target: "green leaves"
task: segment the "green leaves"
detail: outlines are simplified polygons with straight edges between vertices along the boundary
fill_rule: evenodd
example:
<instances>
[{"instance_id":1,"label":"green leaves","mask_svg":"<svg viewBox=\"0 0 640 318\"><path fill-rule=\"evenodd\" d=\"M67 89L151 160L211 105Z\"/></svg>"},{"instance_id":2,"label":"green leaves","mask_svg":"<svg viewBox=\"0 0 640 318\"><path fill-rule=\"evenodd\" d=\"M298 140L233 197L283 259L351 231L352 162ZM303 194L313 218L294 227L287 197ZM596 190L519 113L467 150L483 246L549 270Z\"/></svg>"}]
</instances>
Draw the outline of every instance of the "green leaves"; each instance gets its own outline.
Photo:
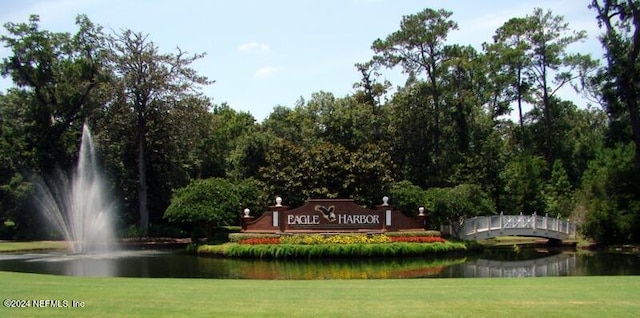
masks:
<instances>
[{"instance_id":1,"label":"green leaves","mask_svg":"<svg viewBox=\"0 0 640 318\"><path fill-rule=\"evenodd\" d=\"M198 179L187 186L176 190L171 198L171 202L164 214L164 218L171 222L187 225L193 228L200 227L207 238L211 237L213 230L217 227L236 224L239 216L244 208L250 208L254 213L263 211L267 204L264 186L254 180L245 180L235 183L219 178Z\"/></svg>"},{"instance_id":2,"label":"green leaves","mask_svg":"<svg viewBox=\"0 0 640 318\"><path fill-rule=\"evenodd\" d=\"M614 125L620 125L627 128L627 132L631 131L631 140L635 145L635 166L640 170L640 108L638 101L640 94L640 38L640 5L639 1L621 1L617 0L603 1L593 0L590 7L596 11L598 23L604 32L600 38L606 52L607 66L598 79L605 84L596 84L601 90L608 112L611 116Z\"/></svg>"},{"instance_id":3,"label":"green leaves","mask_svg":"<svg viewBox=\"0 0 640 318\"><path fill-rule=\"evenodd\" d=\"M634 165L633 145L629 144L615 149L608 149L599 154L597 158L589 163L589 167L584 174L583 181L578 198L578 203L586 209L582 230L585 235L599 242L610 244L640 241L640 236L638 230L640 226L640 184L639 178L640 172Z\"/></svg>"},{"instance_id":4,"label":"green leaves","mask_svg":"<svg viewBox=\"0 0 640 318\"><path fill-rule=\"evenodd\" d=\"M443 57L442 53L442 49L449 32L457 29L457 23L448 19L453 13L442 9L440 10L426 9L421 12L403 17L399 30L387 36L385 40L378 39L374 41L371 47L377 55L374 59L387 67L391 67L401 64L405 72L412 72L420 73L423 71L430 75L435 71L434 67L434 63L440 63Z\"/></svg>"}]
</instances>

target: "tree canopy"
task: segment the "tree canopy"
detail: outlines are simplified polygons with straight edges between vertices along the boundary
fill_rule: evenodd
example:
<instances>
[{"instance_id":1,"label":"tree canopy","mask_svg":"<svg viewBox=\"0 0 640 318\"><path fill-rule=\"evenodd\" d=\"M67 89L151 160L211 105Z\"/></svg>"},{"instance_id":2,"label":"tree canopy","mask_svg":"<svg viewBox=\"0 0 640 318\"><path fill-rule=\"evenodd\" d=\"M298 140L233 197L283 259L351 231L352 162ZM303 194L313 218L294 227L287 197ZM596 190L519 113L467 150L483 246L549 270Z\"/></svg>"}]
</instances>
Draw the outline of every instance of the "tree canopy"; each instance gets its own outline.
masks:
<instances>
[{"instance_id":1,"label":"tree canopy","mask_svg":"<svg viewBox=\"0 0 640 318\"><path fill-rule=\"evenodd\" d=\"M136 227L136 235L154 235L171 226L201 227L206 236L217 226L236 225L244 206L259 214L269 204L266 199L281 196L287 205L296 206L311 198L352 198L364 207L379 204L384 195L410 216L421 206L427 208L428 226L437 229L441 222L456 222L461 218L494 213L546 213L579 222L586 236L606 243L637 242L640 224L640 125L637 100L640 41L640 1L629 0L591 2L605 52L606 65L598 65L591 56L571 49L587 36L550 11L538 7L528 15L507 19L481 47L451 42L449 35L459 27L449 10L429 8L402 16L398 29L372 42L370 60L354 61L354 72L360 79L346 97L320 90L290 106L275 105L270 115L260 123L248 112L236 111L231 104L211 102L215 97L202 94L202 87L216 84L196 71L193 63L208 57L203 53L191 54L179 48L168 53L151 40L153 35L127 30L106 32L83 15L77 17L75 34L42 30L37 15L22 23L5 23L6 34L0 40L9 52L0 62L0 73L15 84L0 95L0 220L12 227L5 236L18 237L34 236L37 213L29 204L32 176L47 174L58 168L69 172L76 158L82 124L86 122L94 129L102 165L117 201L120 228ZM567 86L594 98L594 106L580 107L557 92ZM398 68L406 75L405 83L391 83L384 79L385 72Z\"/></svg>"}]
</instances>

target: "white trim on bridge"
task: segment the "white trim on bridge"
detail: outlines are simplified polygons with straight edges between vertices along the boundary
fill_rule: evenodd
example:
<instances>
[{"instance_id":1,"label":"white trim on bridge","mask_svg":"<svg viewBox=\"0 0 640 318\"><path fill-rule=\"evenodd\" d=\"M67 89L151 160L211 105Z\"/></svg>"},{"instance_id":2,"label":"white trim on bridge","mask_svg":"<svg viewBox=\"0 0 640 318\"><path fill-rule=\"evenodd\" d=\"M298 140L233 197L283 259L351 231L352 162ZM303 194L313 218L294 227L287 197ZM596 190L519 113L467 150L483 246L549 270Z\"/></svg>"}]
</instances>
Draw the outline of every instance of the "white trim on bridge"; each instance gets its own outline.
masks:
<instances>
[{"instance_id":1,"label":"white trim on bridge","mask_svg":"<svg viewBox=\"0 0 640 318\"><path fill-rule=\"evenodd\" d=\"M566 240L570 238L575 238L576 230L576 225L571 222L547 216L531 215L505 215L501 214L499 215L474 217L466 220L456 229L445 231L454 236L464 240L475 240L488 239L500 236L518 236L541 237L560 240Z\"/></svg>"}]
</instances>

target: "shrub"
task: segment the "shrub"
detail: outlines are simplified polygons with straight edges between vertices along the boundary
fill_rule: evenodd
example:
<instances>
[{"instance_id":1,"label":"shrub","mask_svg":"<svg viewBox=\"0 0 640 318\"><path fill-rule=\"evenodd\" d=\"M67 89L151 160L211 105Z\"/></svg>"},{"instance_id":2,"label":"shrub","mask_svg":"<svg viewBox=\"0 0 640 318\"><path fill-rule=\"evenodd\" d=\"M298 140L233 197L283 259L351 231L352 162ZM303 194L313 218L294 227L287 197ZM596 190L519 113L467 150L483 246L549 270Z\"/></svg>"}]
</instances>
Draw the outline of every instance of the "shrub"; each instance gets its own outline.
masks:
<instances>
[{"instance_id":1,"label":"shrub","mask_svg":"<svg viewBox=\"0 0 640 318\"><path fill-rule=\"evenodd\" d=\"M603 151L598 157L589 163L589 167L584 173L578 201L587 208L585 219L581 230L586 236L604 244L633 243L640 242L640 180L638 176L640 172L634 165L633 145Z\"/></svg>"},{"instance_id":2,"label":"shrub","mask_svg":"<svg viewBox=\"0 0 640 318\"><path fill-rule=\"evenodd\" d=\"M495 214L495 207L488 194L482 190L481 186L474 184L462 184L451 188L431 188L426 191L427 211L429 212L427 222L433 227L446 223L456 221L460 218L467 218L482 215L490 215Z\"/></svg>"},{"instance_id":3,"label":"shrub","mask_svg":"<svg viewBox=\"0 0 640 318\"><path fill-rule=\"evenodd\" d=\"M197 238L197 229L207 237L211 238L215 228L230 225L236 223L242 207L255 205L260 208L266 201L260 183L252 179L233 183L221 178L199 179L185 187L174 191L170 204L163 217L171 222L192 226L192 238Z\"/></svg>"},{"instance_id":4,"label":"shrub","mask_svg":"<svg viewBox=\"0 0 640 318\"><path fill-rule=\"evenodd\" d=\"M391 202L395 207L406 215L411 216L417 216L419 207L425 205L425 194L424 190L409 181L405 180L393 184L391 188Z\"/></svg>"},{"instance_id":5,"label":"shrub","mask_svg":"<svg viewBox=\"0 0 640 318\"><path fill-rule=\"evenodd\" d=\"M240 200L234 190L233 185L224 179L215 178L203 180L197 180L185 187L176 190L171 199L170 205L165 212L164 217L171 222L186 224L194 226L199 225L202 232L204 232L207 238L211 237L214 228L225 225L230 225L236 219L239 212Z\"/></svg>"}]
</instances>

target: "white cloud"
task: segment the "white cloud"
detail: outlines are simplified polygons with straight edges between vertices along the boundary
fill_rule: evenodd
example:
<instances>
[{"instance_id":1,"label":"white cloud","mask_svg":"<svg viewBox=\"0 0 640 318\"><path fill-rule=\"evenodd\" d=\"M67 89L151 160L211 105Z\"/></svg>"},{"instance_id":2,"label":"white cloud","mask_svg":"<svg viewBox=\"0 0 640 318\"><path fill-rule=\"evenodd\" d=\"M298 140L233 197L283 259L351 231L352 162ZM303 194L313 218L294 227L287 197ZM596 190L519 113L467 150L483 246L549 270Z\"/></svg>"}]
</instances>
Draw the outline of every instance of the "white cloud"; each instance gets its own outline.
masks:
<instances>
[{"instance_id":1,"label":"white cloud","mask_svg":"<svg viewBox=\"0 0 640 318\"><path fill-rule=\"evenodd\" d=\"M260 68L255 72L254 77L259 78L265 78L270 77L275 74L275 73L280 71L280 67L272 66L264 66Z\"/></svg>"},{"instance_id":2,"label":"white cloud","mask_svg":"<svg viewBox=\"0 0 640 318\"><path fill-rule=\"evenodd\" d=\"M237 48L239 52L246 53L265 53L269 51L269 47L268 45L264 43L253 42L250 42L242 44Z\"/></svg>"}]
</instances>

